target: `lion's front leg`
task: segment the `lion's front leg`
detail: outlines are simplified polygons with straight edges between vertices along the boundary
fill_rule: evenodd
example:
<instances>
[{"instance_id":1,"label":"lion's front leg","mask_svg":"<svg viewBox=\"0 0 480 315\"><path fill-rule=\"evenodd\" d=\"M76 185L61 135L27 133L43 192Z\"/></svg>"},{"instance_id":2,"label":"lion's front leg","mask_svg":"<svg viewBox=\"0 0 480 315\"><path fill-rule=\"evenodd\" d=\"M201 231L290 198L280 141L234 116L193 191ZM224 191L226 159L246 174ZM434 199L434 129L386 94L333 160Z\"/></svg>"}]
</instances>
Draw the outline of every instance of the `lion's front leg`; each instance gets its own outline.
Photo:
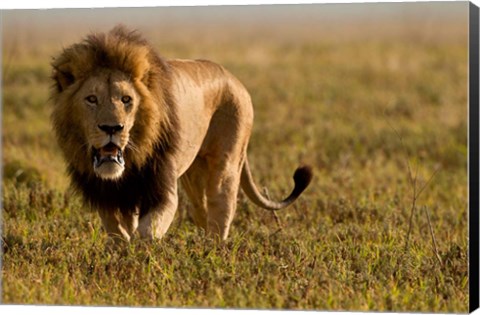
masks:
<instances>
[{"instance_id":1,"label":"lion's front leg","mask_svg":"<svg viewBox=\"0 0 480 315\"><path fill-rule=\"evenodd\" d=\"M145 239L159 239L166 233L172 222L176 211L178 206L178 201L177 182L175 182L166 194L165 202L159 206L155 209L151 209L144 215L140 218L138 228L141 237Z\"/></svg>"},{"instance_id":2,"label":"lion's front leg","mask_svg":"<svg viewBox=\"0 0 480 315\"><path fill-rule=\"evenodd\" d=\"M123 213L118 210L111 210L99 209L98 212L101 218L104 227L109 236L113 237L116 241L122 239L128 241L130 241L133 235L137 228L138 224L138 213L131 213L127 214Z\"/></svg>"}]
</instances>

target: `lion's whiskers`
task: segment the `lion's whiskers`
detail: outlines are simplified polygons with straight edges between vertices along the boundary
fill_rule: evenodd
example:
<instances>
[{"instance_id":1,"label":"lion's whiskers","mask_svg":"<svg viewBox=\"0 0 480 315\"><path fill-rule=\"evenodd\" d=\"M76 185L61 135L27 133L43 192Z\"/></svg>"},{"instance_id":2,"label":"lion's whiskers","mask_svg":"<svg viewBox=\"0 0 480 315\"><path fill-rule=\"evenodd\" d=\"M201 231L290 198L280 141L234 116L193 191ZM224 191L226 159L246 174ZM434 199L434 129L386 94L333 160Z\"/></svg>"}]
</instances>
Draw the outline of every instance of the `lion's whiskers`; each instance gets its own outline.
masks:
<instances>
[{"instance_id":1,"label":"lion's whiskers","mask_svg":"<svg viewBox=\"0 0 480 315\"><path fill-rule=\"evenodd\" d=\"M87 149L89 144L90 143L86 142L84 143L76 149L73 155L73 158L76 159L79 153L83 151L86 147Z\"/></svg>"}]
</instances>

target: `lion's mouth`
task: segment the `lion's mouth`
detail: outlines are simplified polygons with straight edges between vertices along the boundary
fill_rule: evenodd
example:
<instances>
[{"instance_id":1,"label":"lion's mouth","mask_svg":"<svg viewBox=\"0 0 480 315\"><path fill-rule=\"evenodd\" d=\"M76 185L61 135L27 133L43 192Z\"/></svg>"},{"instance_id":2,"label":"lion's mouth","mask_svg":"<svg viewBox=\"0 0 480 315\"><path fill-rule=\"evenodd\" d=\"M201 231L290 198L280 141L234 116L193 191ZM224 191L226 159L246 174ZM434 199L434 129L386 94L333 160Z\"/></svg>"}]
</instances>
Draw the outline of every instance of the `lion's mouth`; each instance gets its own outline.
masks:
<instances>
[{"instance_id":1,"label":"lion's mouth","mask_svg":"<svg viewBox=\"0 0 480 315\"><path fill-rule=\"evenodd\" d=\"M98 168L105 163L116 163L121 166L125 166L125 163L122 150L118 146L111 142L106 145L100 149L92 148L93 154L93 160L94 168Z\"/></svg>"}]
</instances>

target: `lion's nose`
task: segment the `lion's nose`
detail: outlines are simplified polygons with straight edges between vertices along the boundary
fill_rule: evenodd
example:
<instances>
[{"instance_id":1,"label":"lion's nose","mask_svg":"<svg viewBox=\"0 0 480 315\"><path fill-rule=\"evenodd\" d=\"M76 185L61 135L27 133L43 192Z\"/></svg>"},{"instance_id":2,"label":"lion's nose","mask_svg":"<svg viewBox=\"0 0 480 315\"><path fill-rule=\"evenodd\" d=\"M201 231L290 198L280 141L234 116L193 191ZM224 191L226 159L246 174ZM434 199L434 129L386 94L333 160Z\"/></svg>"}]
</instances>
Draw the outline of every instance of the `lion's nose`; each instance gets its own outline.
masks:
<instances>
[{"instance_id":1,"label":"lion's nose","mask_svg":"<svg viewBox=\"0 0 480 315\"><path fill-rule=\"evenodd\" d=\"M112 135L124 129L124 125L120 124L117 125L112 125L114 126L108 125L98 125L98 128L105 132L109 135Z\"/></svg>"}]
</instances>

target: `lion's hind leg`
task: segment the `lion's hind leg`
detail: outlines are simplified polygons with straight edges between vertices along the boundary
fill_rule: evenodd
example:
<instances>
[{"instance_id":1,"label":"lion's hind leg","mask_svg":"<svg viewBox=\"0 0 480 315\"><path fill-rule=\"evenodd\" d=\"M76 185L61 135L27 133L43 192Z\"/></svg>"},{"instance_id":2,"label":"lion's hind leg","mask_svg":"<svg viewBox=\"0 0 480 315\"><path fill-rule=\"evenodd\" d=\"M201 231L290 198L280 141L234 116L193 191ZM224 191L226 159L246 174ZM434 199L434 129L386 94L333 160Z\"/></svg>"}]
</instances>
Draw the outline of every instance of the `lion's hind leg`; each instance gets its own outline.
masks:
<instances>
[{"instance_id":1,"label":"lion's hind leg","mask_svg":"<svg viewBox=\"0 0 480 315\"><path fill-rule=\"evenodd\" d=\"M218 161L207 163L207 160L201 157L197 157L191 167L182 177L182 185L194 207L188 208L190 217L198 227L202 228L210 235L222 239L226 239L234 216L240 179L239 173L236 167L232 169L231 165L225 161Z\"/></svg>"},{"instance_id":2,"label":"lion's hind leg","mask_svg":"<svg viewBox=\"0 0 480 315\"><path fill-rule=\"evenodd\" d=\"M237 199L243 165L246 158L246 151L253 121L253 113L249 96L243 89L232 83L231 99L223 104L212 117L209 130L200 150L206 161L206 173L207 183L206 190L207 212L207 233L218 237L223 240L227 238L237 205Z\"/></svg>"},{"instance_id":3,"label":"lion's hind leg","mask_svg":"<svg viewBox=\"0 0 480 315\"><path fill-rule=\"evenodd\" d=\"M207 159L201 157L197 157L192 165L182 177L182 185L190 200L194 207L188 208L190 217L198 227L203 228L209 235L223 239L227 238L229 231L236 209L237 196L240 182L240 175L237 164L241 164L241 162L234 162L221 159L213 162L207 163Z\"/></svg>"},{"instance_id":4,"label":"lion's hind leg","mask_svg":"<svg viewBox=\"0 0 480 315\"><path fill-rule=\"evenodd\" d=\"M240 175L236 168L227 167L213 170L209 173L209 180L207 188L207 234L218 237L223 240L227 238L236 209L237 203L237 198L240 181Z\"/></svg>"}]
</instances>

